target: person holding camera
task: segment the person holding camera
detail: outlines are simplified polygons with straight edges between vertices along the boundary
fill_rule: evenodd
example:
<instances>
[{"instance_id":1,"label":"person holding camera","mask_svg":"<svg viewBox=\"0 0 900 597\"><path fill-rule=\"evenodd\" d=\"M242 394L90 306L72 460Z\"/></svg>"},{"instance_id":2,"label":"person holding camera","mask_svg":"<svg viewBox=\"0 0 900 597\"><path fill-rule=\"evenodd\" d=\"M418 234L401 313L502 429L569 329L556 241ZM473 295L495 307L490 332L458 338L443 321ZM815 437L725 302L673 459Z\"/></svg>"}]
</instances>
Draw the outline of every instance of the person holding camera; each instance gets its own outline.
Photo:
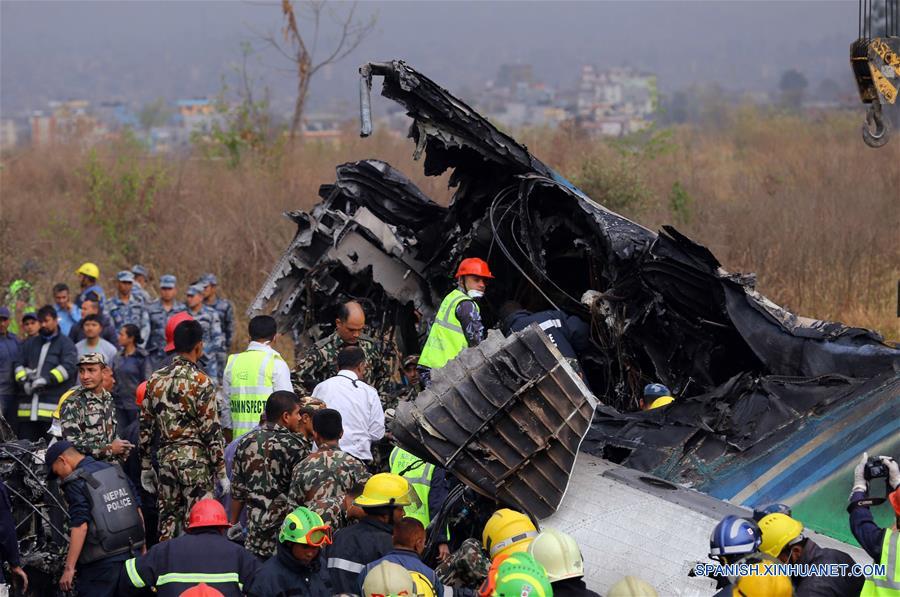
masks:
<instances>
[{"instance_id":1,"label":"person holding camera","mask_svg":"<svg viewBox=\"0 0 900 597\"><path fill-rule=\"evenodd\" d=\"M863 549L878 563L884 565L886 574L882 576L867 577L861 594L867 597L900 596L900 531L900 468L895 459L885 456L870 459L865 452L854 471L854 484L852 489L848 508L851 531ZM876 524L868 506L880 504L883 499L869 497L869 482L881 478L885 478L887 498L893 507L895 515L894 528L881 528Z\"/></svg>"}]
</instances>

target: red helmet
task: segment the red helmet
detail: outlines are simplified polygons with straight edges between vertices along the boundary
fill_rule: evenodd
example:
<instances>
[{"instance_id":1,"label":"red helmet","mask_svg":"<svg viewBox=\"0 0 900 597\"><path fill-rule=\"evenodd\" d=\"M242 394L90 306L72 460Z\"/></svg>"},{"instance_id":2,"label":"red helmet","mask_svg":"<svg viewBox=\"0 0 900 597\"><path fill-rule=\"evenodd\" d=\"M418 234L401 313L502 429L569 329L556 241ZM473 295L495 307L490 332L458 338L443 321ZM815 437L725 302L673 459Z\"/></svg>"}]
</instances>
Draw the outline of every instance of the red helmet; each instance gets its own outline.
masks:
<instances>
[{"instance_id":1,"label":"red helmet","mask_svg":"<svg viewBox=\"0 0 900 597\"><path fill-rule=\"evenodd\" d=\"M223 593L205 583L201 583L182 592L179 597L224 597Z\"/></svg>"},{"instance_id":2,"label":"red helmet","mask_svg":"<svg viewBox=\"0 0 900 597\"><path fill-rule=\"evenodd\" d=\"M148 382L145 380L137 387L136 392L136 403L139 407L141 405L144 399Z\"/></svg>"},{"instance_id":3,"label":"red helmet","mask_svg":"<svg viewBox=\"0 0 900 597\"><path fill-rule=\"evenodd\" d=\"M466 258L461 261L454 278L458 278L464 275L474 275L490 279L495 278L490 271L487 263L483 260L479 258Z\"/></svg>"},{"instance_id":4,"label":"red helmet","mask_svg":"<svg viewBox=\"0 0 900 597\"><path fill-rule=\"evenodd\" d=\"M896 515L900 517L900 489L899 487L889 495L889 500L894 509Z\"/></svg>"},{"instance_id":5,"label":"red helmet","mask_svg":"<svg viewBox=\"0 0 900 597\"><path fill-rule=\"evenodd\" d=\"M165 337L166 341L165 352L169 352L174 350L174 332L177 325L185 321L192 320L194 319L187 311L182 311L170 317L167 322L165 330Z\"/></svg>"},{"instance_id":6,"label":"red helmet","mask_svg":"<svg viewBox=\"0 0 900 597\"><path fill-rule=\"evenodd\" d=\"M231 526L227 518L224 508L220 502L211 498L207 498L198 501L190 510L188 526L189 530L206 527L212 527L227 528Z\"/></svg>"}]
</instances>

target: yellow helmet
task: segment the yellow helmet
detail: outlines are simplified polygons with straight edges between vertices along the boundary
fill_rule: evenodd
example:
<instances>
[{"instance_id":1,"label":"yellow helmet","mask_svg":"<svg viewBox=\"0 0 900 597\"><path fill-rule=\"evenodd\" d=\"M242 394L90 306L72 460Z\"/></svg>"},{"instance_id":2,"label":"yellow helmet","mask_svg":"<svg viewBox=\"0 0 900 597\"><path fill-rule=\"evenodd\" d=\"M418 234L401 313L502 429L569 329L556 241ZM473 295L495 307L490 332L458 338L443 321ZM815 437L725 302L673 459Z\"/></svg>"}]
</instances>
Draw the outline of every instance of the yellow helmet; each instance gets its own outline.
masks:
<instances>
[{"instance_id":1,"label":"yellow helmet","mask_svg":"<svg viewBox=\"0 0 900 597\"><path fill-rule=\"evenodd\" d=\"M763 576L765 575L748 576L740 577L735 585L733 592L733 597L791 597L793 594L793 587L789 577L778 575Z\"/></svg>"},{"instance_id":2,"label":"yellow helmet","mask_svg":"<svg viewBox=\"0 0 900 597\"><path fill-rule=\"evenodd\" d=\"M787 547L803 538L803 524L787 515L780 513L773 513L763 517L758 524L761 531L762 540L759 550L775 558Z\"/></svg>"},{"instance_id":3,"label":"yellow helmet","mask_svg":"<svg viewBox=\"0 0 900 597\"><path fill-rule=\"evenodd\" d=\"M85 262L76 270L75 274L84 275L96 279L100 278L100 273L99 269L97 265L91 262Z\"/></svg>"},{"instance_id":4,"label":"yellow helmet","mask_svg":"<svg viewBox=\"0 0 900 597\"><path fill-rule=\"evenodd\" d=\"M613 585L607 593L607 597L658 597L658 593L653 586L639 578L632 576L625 576Z\"/></svg>"},{"instance_id":5,"label":"yellow helmet","mask_svg":"<svg viewBox=\"0 0 900 597\"><path fill-rule=\"evenodd\" d=\"M663 396L654 400L647 410L650 410L666 406L674 402L676 400L670 396Z\"/></svg>"},{"instance_id":6,"label":"yellow helmet","mask_svg":"<svg viewBox=\"0 0 900 597\"><path fill-rule=\"evenodd\" d=\"M414 503L413 496L414 492L406 479L398 475L390 473L380 473L371 477L365 484L362 494L354 500L353 504L360 507L407 506Z\"/></svg>"},{"instance_id":7,"label":"yellow helmet","mask_svg":"<svg viewBox=\"0 0 900 597\"><path fill-rule=\"evenodd\" d=\"M505 508L496 511L487 522L483 530L482 543L492 559L499 555L526 551L529 544L538 533L534 524L528 516L520 512Z\"/></svg>"},{"instance_id":8,"label":"yellow helmet","mask_svg":"<svg viewBox=\"0 0 900 597\"><path fill-rule=\"evenodd\" d=\"M428 578L420 572L413 570L408 570L408 571L414 582L417 597L436 597L436 592L434 586Z\"/></svg>"},{"instance_id":9,"label":"yellow helmet","mask_svg":"<svg viewBox=\"0 0 900 597\"><path fill-rule=\"evenodd\" d=\"M408 571L398 564L388 561L383 561L371 569L366 575L362 585L363 597L415 597L417 589L414 580Z\"/></svg>"},{"instance_id":10,"label":"yellow helmet","mask_svg":"<svg viewBox=\"0 0 900 597\"><path fill-rule=\"evenodd\" d=\"M583 577L584 573L583 557L577 543L574 538L567 534L552 528L544 528L528 546L528 552L544 567L551 582L555 582L563 579Z\"/></svg>"}]
</instances>

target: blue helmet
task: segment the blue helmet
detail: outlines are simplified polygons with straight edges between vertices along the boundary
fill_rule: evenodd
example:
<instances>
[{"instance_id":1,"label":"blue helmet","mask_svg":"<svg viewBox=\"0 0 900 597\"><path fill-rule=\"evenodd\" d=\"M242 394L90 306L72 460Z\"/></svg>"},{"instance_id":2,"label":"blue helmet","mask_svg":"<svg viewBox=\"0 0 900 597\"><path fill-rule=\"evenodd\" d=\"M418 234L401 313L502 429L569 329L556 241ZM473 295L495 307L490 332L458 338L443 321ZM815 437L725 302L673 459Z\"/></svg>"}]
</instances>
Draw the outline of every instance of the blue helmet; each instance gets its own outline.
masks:
<instances>
[{"instance_id":1,"label":"blue helmet","mask_svg":"<svg viewBox=\"0 0 900 597\"><path fill-rule=\"evenodd\" d=\"M788 516L792 516L792 510L788 505L780 503L774 503L759 507L753 509L753 520L759 522L764 517L769 514L777 513L784 514Z\"/></svg>"},{"instance_id":2,"label":"blue helmet","mask_svg":"<svg viewBox=\"0 0 900 597\"><path fill-rule=\"evenodd\" d=\"M729 515L722 519L713 530L710 539L710 548L709 557L714 560L721 561L733 561L741 557L758 552L762 539L760 530L755 522L732 515Z\"/></svg>"},{"instance_id":3,"label":"blue helmet","mask_svg":"<svg viewBox=\"0 0 900 597\"><path fill-rule=\"evenodd\" d=\"M657 398L665 396L672 396L671 391L665 385L657 383L652 383L645 386L643 394L645 398Z\"/></svg>"}]
</instances>

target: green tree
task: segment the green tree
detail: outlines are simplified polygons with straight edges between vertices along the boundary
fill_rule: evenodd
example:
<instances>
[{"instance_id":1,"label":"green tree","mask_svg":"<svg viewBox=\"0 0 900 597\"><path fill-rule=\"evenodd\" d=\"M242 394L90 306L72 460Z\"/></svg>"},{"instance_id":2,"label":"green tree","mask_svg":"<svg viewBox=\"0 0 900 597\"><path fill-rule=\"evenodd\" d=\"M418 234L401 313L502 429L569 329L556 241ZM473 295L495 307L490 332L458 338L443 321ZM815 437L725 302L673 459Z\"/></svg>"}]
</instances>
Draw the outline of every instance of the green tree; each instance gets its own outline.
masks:
<instances>
[{"instance_id":1,"label":"green tree","mask_svg":"<svg viewBox=\"0 0 900 597\"><path fill-rule=\"evenodd\" d=\"M138 113L138 120L143 130L149 130L155 127L164 126L169 120L173 113L164 99L158 98L152 102L145 104Z\"/></svg>"},{"instance_id":2,"label":"green tree","mask_svg":"<svg viewBox=\"0 0 900 597\"><path fill-rule=\"evenodd\" d=\"M789 69L782 74L779 84L779 88L781 95L781 102L784 107L794 109L802 107L808 85L808 80L802 73L795 69Z\"/></svg>"}]
</instances>

